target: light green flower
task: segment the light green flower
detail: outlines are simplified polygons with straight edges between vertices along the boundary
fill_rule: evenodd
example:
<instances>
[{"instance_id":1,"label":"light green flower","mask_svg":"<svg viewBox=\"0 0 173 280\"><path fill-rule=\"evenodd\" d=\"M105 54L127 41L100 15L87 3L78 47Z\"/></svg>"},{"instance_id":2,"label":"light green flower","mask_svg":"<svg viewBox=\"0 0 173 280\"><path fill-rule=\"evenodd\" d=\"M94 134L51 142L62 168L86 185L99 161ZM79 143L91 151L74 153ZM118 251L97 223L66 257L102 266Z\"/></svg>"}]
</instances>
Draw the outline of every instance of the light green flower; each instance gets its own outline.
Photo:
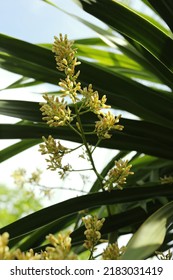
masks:
<instances>
[{"instance_id":1,"label":"light green flower","mask_svg":"<svg viewBox=\"0 0 173 280\"><path fill-rule=\"evenodd\" d=\"M115 167L111 169L108 173L106 180L104 182L104 189L110 191L116 188L121 189L123 189L123 187L126 183L126 180L129 175L133 175L134 173L130 171L132 165L128 165L128 160L123 161L121 158L120 160L116 161L115 162Z\"/></svg>"},{"instance_id":2,"label":"light green flower","mask_svg":"<svg viewBox=\"0 0 173 280\"><path fill-rule=\"evenodd\" d=\"M105 220L104 218L100 219L100 220L95 216L85 216L87 217L83 217L82 220L83 221L86 228L84 234L86 237L86 239L84 245L88 250L93 251L95 246L96 246L100 239L101 239L101 235L100 230L102 227Z\"/></svg>"},{"instance_id":3,"label":"light green flower","mask_svg":"<svg viewBox=\"0 0 173 280\"><path fill-rule=\"evenodd\" d=\"M107 260L117 260L122 256L125 251L126 248L124 246L120 248L119 248L117 243L112 243L114 244L109 244L103 252L102 255L102 259Z\"/></svg>"},{"instance_id":4,"label":"light green flower","mask_svg":"<svg viewBox=\"0 0 173 280\"><path fill-rule=\"evenodd\" d=\"M70 124L73 119L73 118L71 115L71 111L64 99L61 100L60 101L58 97L51 96L50 98L46 93L43 97L47 102L48 103L40 103L41 107L40 110L42 111L43 119L43 120L47 122L47 124L51 127L55 127L67 125L69 122Z\"/></svg>"},{"instance_id":5,"label":"light green flower","mask_svg":"<svg viewBox=\"0 0 173 280\"><path fill-rule=\"evenodd\" d=\"M121 115L120 115L116 117L109 111L105 114L102 114L98 115L99 121L96 121L95 130L95 131L97 135L100 139L107 139L111 138L112 135L109 133L110 131L115 129L116 130L123 130L124 127L122 125L118 125L119 121L121 117Z\"/></svg>"}]
</instances>

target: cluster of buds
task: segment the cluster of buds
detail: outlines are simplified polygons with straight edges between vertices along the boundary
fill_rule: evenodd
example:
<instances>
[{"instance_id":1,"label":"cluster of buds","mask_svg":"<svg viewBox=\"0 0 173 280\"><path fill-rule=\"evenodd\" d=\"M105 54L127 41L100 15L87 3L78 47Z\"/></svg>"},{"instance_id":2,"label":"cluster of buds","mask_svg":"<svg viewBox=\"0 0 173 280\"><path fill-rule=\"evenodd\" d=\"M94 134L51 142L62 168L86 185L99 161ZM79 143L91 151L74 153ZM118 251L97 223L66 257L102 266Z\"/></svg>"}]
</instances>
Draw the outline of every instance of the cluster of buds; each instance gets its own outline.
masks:
<instances>
[{"instance_id":1,"label":"cluster of buds","mask_svg":"<svg viewBox=\"0 0 173 280\"><path fill-rule=\"evenodd\" d=\"M23 194L23 195L29 197L27 198L32 198L32 200L36 197L35 194L35 187L39 188L40 192L42 193L44 197L48 197L50 200L52 193L52 189L41 184L41 182L40 184L42 171L38 168L29 175L28 175L26 170L22 168L18 168L11 175L13 179L16 186L20 188L22 188ZM42 143L42 150L44 145ZM38 204L40 209L41 205L39 204Z\"/></svg>"},{"instance_id":2,"label":"cluster of buds","mask_svg":"<svg viewBox=\"0 0 173 280\"><path fill-rule=\"evenodd\" d=\"M47 246L46 249L42 254L43 258L49 260L73 260L77 259L77 257L71 250L71 239L69 236L69 234L58 234L58 236L57 237L53 236L55 235L49 234L46 239L49 241L52 246L53 247Z\"/></svg>"},{"instance_id":3,"label":"cluster of buds","mask_svg":"<svg viewBox=\"0 0 173 280\"><path fill-rule=\"evenodd\" d=\"M114 188L123 189L123 187L126 183L126 180L129 175L133 175L134 173L130 171L132 165L128 165L128 160L123 161L121 158L120 160L116 161L115 162L115 167L111 169L108 173L107 177L104 183L104 189L110 191L116 189Z\"/></svg>"},{"instance_id":4,"label":"cluster of buds","mask_svg":"<svg viewBox=\"0 0 173 280\"><path fill-rule=\"evenodd\" d=\"M8 245L9 239L9 234L6 232L1 235L0 236L0 260L8 260L12 259L11 253L10 253Z\"/></svg>"},{"instance_id":5,"label":"cluster of buds","mask_svg":"<svg viewBox=\"0 0 173 280\"><path fill-rule=\"evenodd\" d=\"M39 260L41 259L41 255L39 254L35 254L33 250L32 249L27 252L21 252L20 248L13 251L10 251L10 250L8 246L9 240L9 233L5 232L1 235L0 236L0 260Z\"/></svg>"},{"instance_id":6,"label":"cluster of buds","mask_svg":"<svg viewBox=\"0 0 173 280\"><path fill-rule=\"evenodd\" d=\"M166 176L166 175L162 178L160 178L161 184L173 184L173 176Z\"/></svg>"},{"instance_id":7,"label":"cluster of buds","mask_svg":"<svg viewBox=\"0 0 173 280\"><path fill-rule=\"evenodd\" d=\"M19 188L23 188L23 187L26 182L26 170L24 168L20 168L16 170L12 173L11 177L12 176L14 180L14 182Z\"/></svg>"},{"instance_id":8,"label":"cluster of buds","mask_svg":"<svg viewBox=\"0 0 173 280\"><path fill-rule=\"evenodd\" d=\"M105 220L104 218L100 219L100 220L95 216L85 216L87 217L83 217L82 219L84 223L86 230L84 232L85 237L86 235L86 239L84 244L85 248L86 248L92 252L94 252L93 251L95 247L98 243L100 241L101 237L100 229L101 229Z\"/></svg>"},{"instance_id":9,"label":"cluster of buds","mask_svg":"<svg viewBox=\"0 0 173 280\"><path fill-rule=\"evenodd\" d=\"M53 236L55 235L49 234L46 239L50 242L51 246L47 246L45 250L46 251L42 251L39 253L35 253L33 249L28 250L30 251L23 252L19 249L14 250L10 250L8 246L9 240L9 234L6 232L1 235L0 236L0 260L72 260L77 259L77 255L74 254L71 250L71 239L68 234L60 234L59 233L57 237Z\"/></svg>"},{"instance_id":10,"label":"cluster of buds","mask_svg":"<svg viewBox=\"0 0 173 280\"><path fill-rule=\"evenodd\" d=\"M23 188L25 184L29 183L33 185L38 185L41 179L41 177L42 171L39 169L37 168L34 172L33 171L29 177L27 177L27 173L25 169L21 168L17 169L11 174L13 175L11 175L14 180L14 182L18 187Z\"/></svg>"},{"instance_id":11,"label":"cluster of buds","mask_svg":"<svg viewBox=\"0 0 173 280\"><path fill-rule=\"evenodd\" d=\"M45 160L48 162L48 169L53 170L60 169L59 174L62 177L69 171L71 170L71 166L68 164L63 166L62 161L63 156L71 151L69 149L65 147L58 141L58 143L55 141L53 137L49 135L50 136L46 139L47 138L43 137L44 144L40 144L40 148L39 151L40 151L42 155L48 154L49 156L49 158Z\"/></svg>"},{"instance_id":12,"label":"cluster of buds","mask_svg":"<svg viewBox=\"0 0 173 280\"><path fill-rule=\"evenodd\" d=\"M82 89L80 89L80 93L81 93L83 97L82 101L83 107L87 108L95 114L99 115L101 109L105 109L110 108L110 106L105 104L107 100L106 95L102 96L102 97L100 100L99 97L98 91L94 91L92 85L93 84L89 84L88 88L86 87Z\"/></svg>"},{"instance_id":13,"label":"cluster of buds","mask_svg":"<svg viewBox=\"0 0 173 280\"><path fill-rule=\"evenodd\" d=\"M54 38L55 40L53 45L52 50L55 54L55 57L57 65L57 69L60 71L66 72L65 73L65 74L70 76L74 76L75 72L75 67L80 64L75 56L77 49L73 48L73 46L74 42L68 40L67 35L64 36L64 39L61 33L59 37L59 38L55 36Z\"/></svg>"},{"instance_id":14,"label":"cluster of buds","mask_svg":"<svg viewBox=\"0 0 173 280\"><path fill-rule=\"evenodd\" d=\"M30 178L29 176L28 182L34 185L38 185L40 183L42 171L41 170L37 168L33 173L32 171Z\"/></svg>"},{"instance_id":15,"label":"cluster of buds","mask_svg":"<svg viewBox=\"0 0 173 280\"><path fill-rule=\"evenodd\" d=\"M30 248L30 250L26 252L22 252L20 249L16 249L12 254L14 259L19 260L42 260L42 255L38 253L35 253L32 248L31 250Z\"/></svg>"},{"instance_id":16,"label":"cluster of buds","mask_svg":"<svg viewBox=\"0 0 173 280\"><path fill-rule=\"evenodd\" d=\"M95 131L97 134L98 138L103 139L107 139L111 138L111 134L108 132L113 129L122 131L124 127L122 125L118 125L121 115L120 115L116 117L109 111L107 112L109 113L103 114L98 115L98 117L100 120L101 121L97 121L95 127Z\"/></svg>"},{"instance_id":17,"label":"cluster of buds","mask_svg":"<svg viewBox=\"0 0 173 280\"><path fill-rule=\"evenodd\" d=\"M74 103L78 100L77 93L81 88L81 83L76 81L80 73L80 71L79 70L76 74L75 69L75 67L80 64L80 63L75 56L77 49L73 47L74 42L72 41L70 42L67 37L67 35L64 36L64 39L61 33L59 38L55 37L55 39L52 50L55 54L55 58L58 70L64 72L66 76L67 77L63 80L62 78L58 85L62 87L64 91L64 95L69 95Z\"/></svg>"},{"instance_id":18,"label":"cluster of buds","mask_svg":"<svg viewBox=\"0 0 173 280\"><path fill-rule=\"evenodd\" d=\"M109 112L107 114L102 111L102 109L107 109L112 107L106 104L107 98L104 94L100 100L98 91L94 91L91 84L87 87L82 88L81 83L77 81L80 74L80 70L76 72L75 67L80 64L75 56L78 49L73 48L73 42L68 40L66 35L63 37L61 33L59 38L55 37L55 39L52 50L55 54L57 69L64 72L66 77L60 80L59 85L63 90L63 97L67 95L69 96L74 104L80 100L81 104L80 109L81 113L90 111L97 115L100 121L96 122L94 131L100 139L106 139L111 137L110 130L116 129L117 130L123 130L123 125L117 125L121 116L116 117ZM62 126L70 124L76 116L72 114L70 109L64 99L55 98L54 96L50 97L44 94L44 98L48 103L41 103L41 109L44 121L46 121L49 126ZM83 97L81 99L79 95ZM79 116L80 114L79 110L78 112Z\"/></svg>"},{"instance_id":19,"label":"cluster of buds","mask_svg":"<svg viewBox=\"0 0 173 280\"><path fill-rule=\"evenodd\" d=\"M116 260L120 259L120 258L124 253L126 248L124 246L120 248L119 248L117 243L111 243L113 244L109 244L103 252L102 255L102 259L107 260Z\"/></svg>"},{"instance_id":20,"label":"cluster of buds","mask_svg":"<svg viewBox=\"0 0 173 280\"><path fill-rule=\"evenodd\" d=\"M59 99L57 96L56 98L53 96L49 97L46 93L43 97L47 102L47 103L40 103L41 107L40 109L42 112L44 122L45 120L49 126L52 127L64 126L71 122L73 119L73 117L71 115L71 111L64 99L59 100Z\"/></svg>"}]
</instances>

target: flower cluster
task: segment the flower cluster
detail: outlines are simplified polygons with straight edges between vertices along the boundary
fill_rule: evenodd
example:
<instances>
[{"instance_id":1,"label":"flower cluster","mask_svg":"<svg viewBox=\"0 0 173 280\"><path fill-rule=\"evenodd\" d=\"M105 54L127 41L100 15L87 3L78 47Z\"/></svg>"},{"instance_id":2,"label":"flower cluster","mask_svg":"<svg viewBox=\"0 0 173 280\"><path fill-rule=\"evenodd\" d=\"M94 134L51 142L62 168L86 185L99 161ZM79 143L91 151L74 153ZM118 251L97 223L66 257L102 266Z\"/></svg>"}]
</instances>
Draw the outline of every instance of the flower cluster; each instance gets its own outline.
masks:
<instances>
[{"instance_id":1,"label":"flower cluster","mask_svg":"<svg viewBox=\"0 0 173 280\"><path fill-rule=\"evenodd\" d=\"M87 87L82 88L81 83L77 81L80 74L80 70L76 72L75 67L80 64L75 56L78 49L73 48L73 42L69 41L66 35L63 37L61 33L59 38L55 37L55 41L53 45L52 51L55 53L55 57L58 70L64 72L66 77L60 80L59 86L64 90L63 97L67 95L71 98L72 101L75 105L79 100L81 105L79 110L77 114L79 115L89 111L97 115L100 121L96 122L94 131L100 139L106 139L112 137L108 132L113 129L120 130L124 129L122 125L116 125L119 121L121 116L116 117L109 112L106 115L101 109L107 109L112 107L106 104L107 99L105 94L100 100L98 91L93 90L92 83ZM64 99L55 98L54 96L50 97L44 94L44 98L47 103L41 103L41 109L44 121L46 121L49 126L63 126L69 124L75 119L76 115L72 115L71 111ZM79 99L79 95L83 97Z\"/></svg>"},{"instance_id":2,"label":"flower cluster","mask_svg":"<svg viewBox=\"0 0 173 280\"><path fill-rule=\"evenodd\" d=\"M32 250L34 249L30 249L30 250L26 252L22 252L20 249L16 249L15 251L11 253L12 258L16 260L42 260L43 258L42 259L42 254L36 253Z\"/></svg>"},{"instance_id":3,"label":"flower cluster","mask_svg":"<svg viewBox=\"0 0 173 280\"><path fill-rule=\"evenodd\" d=\"M82 219L86 228L84 234L86 237L85 243L84 244L85 248L86 248L92 252L93 252L94 248L98 243L100 241L101 237L100 229L101 229L105 220L104 218L100 219L100 220L95 216L85 216L87 217L83 217L83 219Z\"/></svg>"},{"instance_id":4,"label":"flower cluster","mask_svg":"<svg viewBox=\"0 0 173 280\"><path fill-rule=\"evenodd\" d=\"M26 183L29 183L33 185L38 185L41 179L42 170L41 172L41 170L37 168L34 172L31 173L31 176L27 177L27 173L25 169L24 168L20 168L18 169L17 169L13 172L11 176L13 177L14 181L14 182L18 187L23 188Z\"/></svg>"},{"instance_id":5,"label":"flower cluster","mask_svg":"<svg viewBox=\"0 0 173 280\"><path fill-rule=\"evenodd\" d=\"M20 190L20 194L25 197L27 196L28 198L33 200L36 196L37 198L35 191L35 187L39 188L39 190L43 195L44 197L48 197L50 200L52 193L52 189L41 184L41 182L40 184L42 171L40 169L36 168L36 170L32 172L28 177L28 175L26 170L22 168L19 168L14 171L11 176L13 177L15 185L20 188L22 188L22 193ZM39 198L39 202L40 206L38 207L41 207L40 200L40 195Z\"/></svg>"},{"instance_id":6,"label":"flower cluster","mask_svg":"<svg viewBox=\"0 0 173 280\"><path fill-rule=\"evenodd\" d=\"M0 260L36 260L41 259L41 255L37 254L36 255L32 249L27 252L21 252L20 248L13 251L10 251L9 246L8 248L9 238L9 234L6 232L5 232L1 235L0 236Z\"/></svg>"},{"instance_id":7,"label":"flower cluster","mask_svg":"<svg viewBox=\"0 0 173 280\"><path fill-rule=\"evenodd\" d=\"M6 232L1 235L0 236L0 260L72 260L77 259L77 257L71 250L71 239L68 234L58 234L58 235L57 239L54 235L50 234L46 239L50 242L51 246L47 246L45 250L39 253L35 253L32 248L28 252L23 252L19 249L14 250L10 250L8 246L9 240L9 234Z\"/></svg>"},{"instance_id":8,"label":"flower cluster","mask_svg":"<svg viewBox=\"0 0 173 280\"><path fill-rule=\"evenodd\" d=\"M166 176L166 175L162 178L160 178L161 184L173 184L173 176Z\"/></svg>"},{"instance_id":9,"label":"flower cluster","mask_svg":"<svg viewBox=\"0 0 173 280\"><path fill-rule=\"evenodd\" d=\"M101 99L99 99L99 96L98 91L94 91L92 85L93 84L89 84L88 88L86 87L82 89L80 89L80 92L83 96L82 103L85 108L89 108L92 112L98 115L100 114L100 110L110 108L110 106L105 104L107 100L106 95L103 95Z\"/></svg>"},{"instance_id":10,"label":"flower cluster","mask_svg":"<svg viewBox=\"0 0 173 280\"><path fill-rule=\"evenodd\" d=\"M111 243L113 244L109 244L104 250L102 254L102 259L107 260L118 260L124 253L126 248L124 246L120 248L119 248L117 243Z\"/></svg>"},{"instance_id":11,"label":"flower cluster","mask_svg":"<svg viewBox=\"0 0 173 280\"><path fill-rule=\"evenodd\" d=\"M134 173L130 171L132 165L128 165L128 160L123 161L123 160L119 159L121 160L115 161L115 167L111 169L108 173L106 180L104 182L104 189L110 191L116 188L116 187L119 189L123 189L123 187L126 183L126 179L129 175L133 175Z\"/></svg>"},{"instance_id":12,"label":"flower cluster","mask_svg":"<svg viewBox=\"0 0 173 280\"><path fill-rule=\"evenodd\" d=\"M75 56L77 49L72 47L74 42L70 42L65 34L64 39L61 33L59 38L55 37L55 39L52 50L55 54L55 59L57 64L57 68L59 71L63 71L67 77L63 80L62 78L58 85L63 88L64 92L65 95L69 95L74 103L78 100L77 93L81 88L81 83L76 81L80 73L80 71L79 70L76 74L75 71L75 67L80 64L80 63Z\"/></svg>"},{"instance_id":13,"label":"flower cluster","mask_svg":"<svg viewBox=\"0 0 173 280\"><path fill-rule=\"evenodd\" d=\"M9 234L6 232L1 235L0 236L0 260L10 260L11 258L11 254L9 250L9 247L7 246L9 241Z\"/></svg>"},{"instance_id":14,"label":"flower cluster","mask_svg":"<svg viewBox=\"0 0 173 280\"><path fill-rule=\"evenodd\" d=\"M97 121L95 127L95 132L96 132L98 137L102 139L107 139L111 138L111 134L109 134L109 131L113 129L118 130L123 130L124 127L121 125L117 125L118 122L119 124L119 120L121 116L122 115L120 115L116 117L109 111L107 112L109 113L103 114L98 115L98 117L100 120L101 121Z\"/></svg>"},{"instance_id":15,"label":"flower cluster","mask_svg":"<svg viewBox=\"0 0 173 280\"><path fill-rule=\"evenodd\" d=\"M61 71L65 72L66 75L74 76L75 70L75 66L79 65L80 64L75 56L77 49L73 48L73 46L74 42L68 40L67 35L64 36L64 39L61 33L59 37L59 38L55 36L54 38L55 40L53 45L52 50L55 54L56 64L57 62L57 68L60 72Z\"/></svg>"},{"instance_id":16,"label":"flower cluster","mask_svg":"<svg viewBox=\"0 0 173 280\"><path fill-rule=\"evenodd\" d=\"M59 173L61 176L62 178L65 174L65 173L71 170L71 166L68 164L63 166L62 163L62 159L64 155L70 152L70 149L69 149L65 147L59 142L57 143L52 136L48 135L50 136L46 139L47 138L43 137L44 144L40 144L40 148L39 151L40 151L42 155L48 154L50 158L45 160L48 162L48 169L53 170L60 169Z\"/></svg>"},{"instance_id":17,"label":"flower cluster","mask_svg":"<svg viewBox=\"0 0 173 280\"><path fill-rule=\"evenodd\" d=\"M53 96L49 97L46 93L43 97L47 102L47 103L40 103L41 107L40 109L42 112L44 122L45 120L49 126L52 127L64 126L71 122L73 119L73 117L71 115L71 111L64 99L60 100L59 99L58 97Z\"/></svg>"},{"instance_id":18,"label":"flower cluster","mask_svg":"<svg viewBox=\"0 0 173 280\"><path fill-rule=\"evenodd\" d=\"M32 171L30 178L29 176L28 182L34 185L38 185L40 183L42 171L41 170L37 168L33 173Z\"/></svg>"},{"instance_id":19,"label":"flower cluster","mask_svg":"<svg viewBox=\"0 0 173 280\"><path fill-rule=\"evenodd\" d=\"M58 39L56 36L55 39L52 50L55 54L55 57L58 70L64 72L65 78L60 80L59 85L63 90L63 93L60 98L52 96L44 95L45 103L41 103L41 108L43 119L50 127L67 126L75 132L81 139L86 151L93 170L98 178L98 174L92 156L93 151L100 143L104 139L108 139L112 136L111 131L114 130L122 131L124 127L118 123L120 122L121 115L115 117L110 111L106 112L104 110L112 107L106 104L107 98L105 94L100 98L98 91L93 89L92 83L83 88L80 82L77 81L81 71L76 71L76 67L80 64L75 56L77 51L77 49L73 47L73 42L69 41L66 35L63 37L61 33ZM58 141L58 146L52 135L47 138L43 137L45 143L40 145L40 150L42 154L49 154L49 159L47 159L48 165L49 163L48 169L54 170L59 169L62 176L62 178L67 171L73 171L70 165L62 166L62 157L67 153L72 151L65 148ZM125 179L130 173L127 166L121 166L120 161L117 165L117 175L115 169L111 170L108 175L109 179L104 182L107 189L111 190L116 184L119 189L125 184ZM85 130L81 120L81 116L89 112L94 113L98 119L95 123L95 127L91 126L87 126L86 131ZM87 141L87 135L93 135L94 133L98 138L95 148L91 150ZM73 110L71 110L64 98L68 95L72 102ZM109 186L106 184L109 180Z\"/></svg>"},{"instance_id":20,"label":"flower cluster","mask_svg":"<svg viewBox=\"0 0 173 280\"><path fill-rule=\"evenodd\" d=\"M23 188L23 187L26 182L26 170L22 168L20 168L16 170L12 173L11 177L12 176L14 180L14 182L19 188Z\"/></svg>"},{"instance_id":21,"label":"flower cluster","mask_svg":"<svg viewBox=\"0 0 173 280\"><path fill-rule=\"evenodd\" d=\"M69 234L58 234L58 236L56 238L54 235L50 234L47 237L47 239L53 247L48 246L46 247L46 251L42 253L44 259L51 260L73 260L77 259L77 255L76 255L72 252L71 251L71 239L69 236Z\"/></svg>"}]
</instances>

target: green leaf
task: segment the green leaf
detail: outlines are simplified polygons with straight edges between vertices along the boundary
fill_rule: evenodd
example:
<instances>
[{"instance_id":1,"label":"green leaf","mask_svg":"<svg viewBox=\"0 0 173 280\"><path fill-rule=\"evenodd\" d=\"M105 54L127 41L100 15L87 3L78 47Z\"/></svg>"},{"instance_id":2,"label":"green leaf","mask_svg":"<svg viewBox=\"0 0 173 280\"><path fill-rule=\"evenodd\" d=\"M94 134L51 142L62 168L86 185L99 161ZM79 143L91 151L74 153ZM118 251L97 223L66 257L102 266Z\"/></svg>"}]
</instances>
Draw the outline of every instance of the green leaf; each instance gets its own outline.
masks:
<instances>
[{"instance_id":1,"label":"green leaf","mask_svg":"<svg viewBox=\"0 0 173 280\"><path fill-rule=\"evenodd\" d=\"M94 46L87 46L79 44L75 44L76 48L77 46L79 61L80 59L88 61L89 57L91 59L91 63L96 63L104 67L108 67L113 73L117 73L131 78L141 79L147 81L153 82L160 83L160 81L157 76L154 75L153 72L147 70L133 60L131 59L127 56L123 54L118 54L110 50L110 48L98 49Z\"/></svg>"},{"instance_id":2,"label":"green leaf","mask_svg":"<svg viewBox=\"0 0 173 280\"><path fill-rule=\"evenodd\" d=\"M166 196L171 197L173 194L173 190L170 186L165 184L164 186L157 186L153 187L125 189L121 191L119 190L113 191L110 193L106 192L94 193L70 199L51 206L38 211L23 218L15 222L0 229L0 234L6 231L10 234L11 238L31 232L54 221L59 219L67 215L89 208L97 207L103 205L111 205L116 203L120 203L144 200L148 198L153 198L157 196Z\"/></svg>"},{"instance_id":3,"label":"green leaf","mask_svg":"<svg viewBox=\"0 0 173 280\"><path fill-rule=\"evenodd\" d=\"M144 18L122 4L116 1L106 0L92 1L88 1L80 0L84 10L95 16L110 26L117 31L134 40L139 43L155 57L168 67L169 71L173 71L173 59L171 59L171 51L173 47L173 40L163 32Z\"/></svg>"},{"instance_id":4,"label":"green leaf","mask_svg":"<svg viewBox=\"0 0 173 280\"><path fill-rule=\"evenodd\" d=\"M82 23L98 34L102 40L102 44L98 41L93 43L94 47L95 46L99 43L99 45L103 45L103 41L108 45L115 48L116 45L124 54L126 54L137 62L139 62L141 66L143 65L146 69L150 71L152 77L154 72L158 78L159 77L166 85L168 85L172 90L173 88L173 76L171 72L157 59L153 56L151 54L135 41L138 47L134 49L128 42L128 40L124 40L124 42L121 38L122 43L119 43L120 39L119 36L116 36L112 29L105 30L82 18L66 11L62 9L53 3L49 1L43 0L45 2L57 8L61 11ZM163 31L163 33L167 33L163 27L161 28L160 24L147 16L145 16L146 19L154 25ZM80 42L78 43L88 44L88 41L86 42L84 38L83 40L77 40L76 43ZM92 39L93 38L90 39L90 44L92 44ZM139 15L143 18L144 16L139 13ZM141 30L139 30L139 31L141 35ZM123 16L120 20L122 21ZM140 49L141 46L141 51Z\"/></svg>"},{"instance_id":5,"label":"green leaf","mask_svg":"<svg viewBox=\"0 0 173 280\"><path fill-rule=\"evenodd\" d=\"M158 210L145 221L142 225L132 237L127 245L126 251L125 252L121 259L126 260L139 260L148 258L151 255L160 247L164 240L166 234L167 228L173 221L173 202L170 202Z\"/></svg>"},{"instance_id":6,"label":"green leaf","mask_svg":"<svg viewBox=\"0 0 173 280\"><path fill-rule=\"evenodd\" d=\"M21 152L22 152L31 147L40 143L41 141L42 140L32 139L25 139L27 140L23 140L4 149L0 151L0 161L2 162L16 155Z\"/></svg>"},{"instance_id":7,"label":"green leaf","mask_svg":"<svg viewBox=\"0 0 173 280\"><path fill-rule=\"evenodd\" d=\"M145 122L122 119L121 122L122 124L126 124L124 132L112 131L112 137L107 141L101 141L100 147L102 147L119 150L128 151L135 150L133 151L144 152L154 156L158 156L169 159L173 159L172 137L173 131L160 126L158 126ZM42 136L48 137L46 136L52 135L54 138L68 140L75 142L81 143L81 138L67 127L63 127L51 128L45 124L37 123L39 124L34 124L24 124L23 125L17 124L1 124L1 139L36 139L41 140ZM95 135L87 135L87 140L91 145L95 145L98 139ZM83 124L85 131L94 131L94 121L90 123ZM85 121L89 121L88 117Z\"/></svg>"},{"instance_id":8,"label":"green leaf","mask_svg":"<svg viewBox=\"0 0 173 280\"><path fill-rule=\"evenodd\" d=\"M35 81L30 81L30 78L23 77L19 79L13 83L2 89L1 90L1 91L4 90L18 88L28 87L38 85L42 83L42 82L37 81L33 80Z\"/></svg>"},{"instance_id":9,"label":"green leaf","mask_svg":"<svg viewBox=\"0 0 173 280\"><path fill-rule=\"evenodd\" d=\"M0 110L1 114L8 116L15 117L20 119L32 121L37 122L41 122L42 120L40 109L40 106L38 102L23 101L13 100L1 100L0 103Z\"/></svg>"},{"instance_id":10,"label":"green leaf","mask_svg":"<svg viewBox=\"0 0 173 280\"><path fill-rule=\"evenodd\" d=\"M77 214L72 214L59 219L36 230L27 237L24 241L22 240L21 244L17 242L21 241L21 237L14 238L10 240L9 244L10 248L17 245L17 248L19 248L23 251L25 251L38 246L44 242L47 235L51 233L52 234L59 232L67 228L72 225L75 221Z\"/></svg>"},{"instance_id":11,"label":"green leaf","mask_svg":"<svg viewBox=\"0 0 173 280\"><path fill-rule=\"evenodd\" d=\"M47 67L40 65L37 63L30 62L29 60L25 60L17 57L17 56L8 55L3 53L0 53L0 59L1 67L6 70L12 72L19 74L26 77L30 77L33 78L38 81L45 82L53 84L57 84L57 71L52 69L56 68L55 67L55 65L52 65L52 67ZM22 51L25 52L25 49ZM62 79L62 74L61 77Z\"/></svg>"},{"instance_id":12,"label":"green leaf","mask_svg":"<svg viewBox=\"0 0 173 280\"><path fill-rule=\"evenodd\" d=\"M154 90L116 73L112 73L108 68L102 67L97 64L88 63L83 61L80 67L81 73L80 80L84 86L85 86L91 83L94 85L94 89L99 91L101 95L106 93L108 99L112 106L127 111L144 119L163 125L172 128L173 124L173 113L172 109L173 103L173 99L171 95L164 91ZM2 45L2 49L7 51L11 55L15 55L15 57L5 55L4 62L6 66L7 63L11 70L26 76L32 77L37 80L56 84L59 79L63 77L62 73L51 69L55 69L55 65L50 50L8 37L3 35L1 37Z\"/></svg>"},{"instance_id":13,"label":"green leaf","mask_svg":"<svg viewBox=\"0 0 173 280\"><path fill-rule=\"evenodd\" d=\"M160 15L164 21L165 21L172 31L173 33L173 4L172 0L159 0L161 1L148 0L148 1L153 7Z\"/></svg>"}]
</instances>

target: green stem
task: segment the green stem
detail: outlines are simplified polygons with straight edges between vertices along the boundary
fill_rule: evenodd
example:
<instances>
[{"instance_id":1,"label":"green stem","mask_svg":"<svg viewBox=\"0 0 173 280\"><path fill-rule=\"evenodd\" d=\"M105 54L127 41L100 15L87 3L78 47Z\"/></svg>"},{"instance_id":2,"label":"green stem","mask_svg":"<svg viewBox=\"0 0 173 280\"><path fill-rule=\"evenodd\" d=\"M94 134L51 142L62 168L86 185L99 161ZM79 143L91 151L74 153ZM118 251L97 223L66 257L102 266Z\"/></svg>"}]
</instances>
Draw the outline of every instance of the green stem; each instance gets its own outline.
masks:
<instances>
[{"instance_id":1,"label":"green stem","mask_svg":"<svg viewBox=\"0 0 173 280\"><path fill-rule=\"evenodd\" d=\"M88 260L93 260L94 259L93 256L94 248L92 248L91 252L90 250L90 255Z\"/></svg>"},{"instance_id":2,"label":"green stem","mask_svg":"<svg viewBox=\"0 0 173 280\"><path fill-rule=\"evenodd\" d=\"M91 168L87 168L85 169L72 169L73 172L82 172L94 170Z\"/></svg>"},{"instance_id":3,"label":"green stem","mask_svg":"<svg viewBox=\"0 0 173 280\"><path fill-rule=\"evenodd\" d=\"M76 115L80 130L81 134L81 136L82 140L87 152L88 156L94 172L96 175L101 185L102 185L102 179L95 166L94 159L93 161L92 155L87 142L81 121L80 116L78 112L78 108L77 108L76 104L74 104L75 106L75 111Z\"/></svg>"},{"instance_id":4,"label":"green stem","mask_svg":"<svg viewBox=\"0 0 173 280\"><path fill-rule=\"evenodd\" d=\"M83 145L82 143L81 145L77 146L77 147L70 150L70 152L72 152L76 150L81 148Z\"/></svg>"},{"instance_id":5,"label":"green stem","mask_svg":"<svg viewBox=\"0 0 173 280\"><path fill-rule=\"evenodd\" d=\"M87 152L92 168L97 177L99 182L101 186L103 191L105 191L103 187L103 181L102 183L103 179L102 176L99 174L97 170L93 159L92 154L95 149L99 144L101 140L100 138L96 144L96 147L94 148L92 152L91 152L86 139L85 133L83 129L82 122L81 124L81 119L79 114L78 109L76 104L74 104L74 105L76 116L78 123L80 129L81 135L82 140ZM106 206L107 208L108 215L111 216L111 211L109 206Z\"/></svg>"},{"instance_id":6,"label":"green stem","mask_svg":"<svg viewBox=\"0 0 173 280\"><path fill-rule=\"evenodd\" d=\"M68 126L76 133L81 137L81 133L76 129L75 130L74 126L69 123ZM82 146L82 145L81 144L81 146Z\"/></svg>"},{"instance_id":7,"label":"green stem","mask_svg":"<svg viewBox=\"0 0 173 280\"><path fill-rule=\"evenodd\" d=\"M99 145L101 141L101 139L98 139L98 140L92 151L92 155L95 150Z\"/></svg>"}]
</instances>

